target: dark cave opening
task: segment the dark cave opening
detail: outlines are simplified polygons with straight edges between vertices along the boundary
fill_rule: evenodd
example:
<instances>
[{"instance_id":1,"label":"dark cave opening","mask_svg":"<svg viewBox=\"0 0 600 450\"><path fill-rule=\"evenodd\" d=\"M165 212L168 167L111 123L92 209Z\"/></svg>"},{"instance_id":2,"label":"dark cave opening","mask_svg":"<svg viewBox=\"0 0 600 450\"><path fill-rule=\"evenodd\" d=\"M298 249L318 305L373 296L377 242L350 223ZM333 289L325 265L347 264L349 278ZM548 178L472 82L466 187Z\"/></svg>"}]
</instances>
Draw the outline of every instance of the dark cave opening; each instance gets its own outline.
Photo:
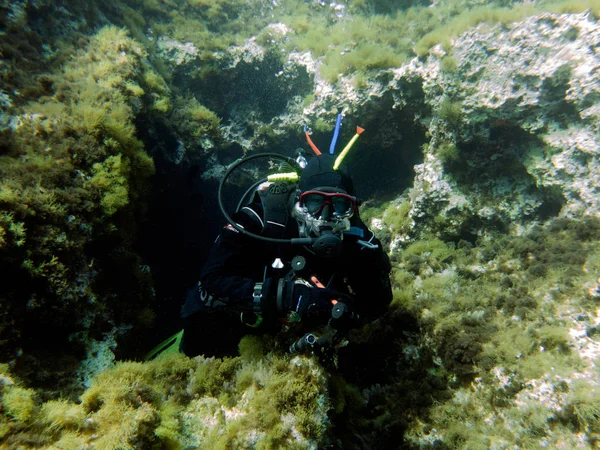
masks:
<instances>
[{"instance_id":1,"label":"dark cave opening","mask_svg":"<svg viewBox=\"0 0 600 450\"><path fill-rule=\"evenodd\" d=\"M203 263L222 223L215 195L218 183L202 179L202 175L208 168L208 160L197 157L186 157L179 163L174 163L170 157L177 145L177 140L165 129L157 129L154 123L152 127L138 127L142 129L155 130L150 134L142 137L154 160L156 171L150 180L151 190L147 199L147 211L137 236L136 249L145 264L150 267L154 293L153 309L156 317L153 325L144 338L139 340L139 354L133 357L142 357L146 352L181 328L179 314L186 292L196 281Z\"/></svg>"},{"instance_id":2,"label":"dark cave opening","mask_svg":"<svg viewBox=\"0 0 600 450\"><path fill-rule=\"evenodd\" d=\"M417 118L427 116L431 113L430 108L426 103L422 83L417 81L401 81L397 88L403 98L402 107L398 106L398 93L391 91L379 98L373 97L356 118L351 131L354 135L354 125L359 125L366 129L357 144L358 148L351 151L345 162L349 171L352 174L360 199L372 206L376 206L394 199L413 185L415 174L415 166L423 162L422 146L428 141L426 124ZM390 83L389 74L384 72L378 77L377 81L385 84ZM353 136L349 133L348 139Z\"/></svg>"},{"instance_id":3,"label":"dark cave opening","mask_svg":"<svg viewBox=\"0 0 600 450\"><path fill-rule=\"evenodd\" d=\"M393 97L389 95L369 104L369 109L356 118L348 116L346 127L340 137L337 148L339 152L352 137L356 131L356 125L362 126L365 130L344 161L344 166L353 178L360 200L371 205L379 205L395 198L408 188L412 186L415 174L414 166L423 162L422 146L427 142L426 127L415 120L415 115L428 110L422 103L422 87L414 85L406 88L408 92L412 92L413 100L418 104L402 109L395 109Z\"/></svg>"},{"instance_id":4,"label":"dark cave opening","mask_svg":"<svg viewBox=\"0 0 600 450\"><path fill-rule=\"evenodd\" d=\"M420 149L425 140L424 136L416 132L408 136L393 140L389 146L382 147L379 142L367 142L353 153L349 154L345 162L349 172L352 176L359 196L362 201L378 204L391 200L396 197L412 184L414 176L414 166L422 162L422 153ZM364 136L366 142L369 136Z\"/></svg>"}]
</instances>

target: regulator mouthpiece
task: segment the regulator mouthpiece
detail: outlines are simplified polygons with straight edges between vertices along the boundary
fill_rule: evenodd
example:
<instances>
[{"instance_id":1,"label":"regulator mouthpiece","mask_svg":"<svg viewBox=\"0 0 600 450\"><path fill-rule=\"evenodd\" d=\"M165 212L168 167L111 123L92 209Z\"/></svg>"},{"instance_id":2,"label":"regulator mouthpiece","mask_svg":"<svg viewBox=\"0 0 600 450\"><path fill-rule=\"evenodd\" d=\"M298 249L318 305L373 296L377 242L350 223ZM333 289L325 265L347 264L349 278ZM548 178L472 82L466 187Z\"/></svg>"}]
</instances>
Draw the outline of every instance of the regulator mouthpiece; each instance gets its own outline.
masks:
<instances>
[{"instance_id":1,"label":"regulator mouthpiece","mask_svg":"<svg viewBox=\"0 0 600 450\"><path fill-rule=\"evenodd\" d=\"M342 245L342 241L340 237L335 234L332 230L328 229L324 229L321 233L314 241L312 245L313 250L317 256L325 258L331 258L336 256L340 253Z\"/></svg>"}]
</instances>

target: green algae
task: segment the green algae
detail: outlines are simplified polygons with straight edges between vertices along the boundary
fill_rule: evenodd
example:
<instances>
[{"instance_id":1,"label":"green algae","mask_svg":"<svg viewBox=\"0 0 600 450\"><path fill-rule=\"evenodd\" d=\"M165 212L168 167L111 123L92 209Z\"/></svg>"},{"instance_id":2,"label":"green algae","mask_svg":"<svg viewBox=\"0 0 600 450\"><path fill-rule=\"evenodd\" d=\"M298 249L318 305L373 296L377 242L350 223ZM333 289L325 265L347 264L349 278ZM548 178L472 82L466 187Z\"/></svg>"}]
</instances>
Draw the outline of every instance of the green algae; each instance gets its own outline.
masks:
<instances>
[{"instance_id":1,"label":"green algae","mask_svg":"<svg viewBox=\"0 0 600 450\"><path fill-rule=\"evenodd\" d=\"M408 234L406 228L396 227L388 220L392 236L386 237L404 248L392 252L394 301L384 321L400 320L405 311L417 320L420 337L386 337L398 340L390 349L391 354L420 355L407 362L408 366L396 369L395 381L379 379L391 399L385 397L386 410L394 410L393 404L402 404L412 422L401 431L411 448L428 448L433 444L445 448L488 448L491 442L499 443L500 448L524 447L535 448L545 442L552 446L575 446L579 438L573 428L583 430L586 448L593 448L597 439L594 422L597 415L593 393L581 400L582 415L575 414L573 404L586 388L589 394L595 392L595 383L588 373L597 371L574 342L573 330L582 327L572 320L575 313L585 325L596 314L597 302L590 297L590 285L596 286L598 271L598 219L589 215L579 218L557 218L538 226L531 226L523 234L488 232L473 242L440 240L433 234L434 227ZM399 378L414 379L428 380L415 388L424 396L412 397L399 391ZM373 424L382 440L394 429L390 421ZM382 336L369 338L376 347L385 341L385 331L379 330ZM397 205L379 206L377 215L381 217L384 209L397 210ZM568 386L576 381L577 396ZM588 328L588 336L595 336L594 331ZM372 414L368 408L361 413Z\"/></svg>"},{"instance_id":2,"label":"green algae","mask_svg":"<svg viewBox=\"0 0 600 450\"><path fill-rule=\"evenodd\" d=\"M100 377L97 385L83 395L84 412L105 425L96 429L106 446L123 445L127 438L108 418L120 415L128 421L123 429L150 444L175 449L189 438L180 412L214 418L216 425L211 429L199 421L190 426L211 449L248 445L248 436L257 433L256 449L302 445L290 439L292 430L281 418L295 416L295 426L306 438L318 440L330 426L325 416L315 422L315 407L324 404L328 389L336 394L331 409L361 433L376 433L384 443L387 435L405 432L408 440L436 431L438 442L451 447L485 448L491 441L534 448L544 438L556 443L573 441L572 427L578 427L591 439L595 439L596 397L585 382L561 388L574 370L585 370L585 364L572 348L567 326L558 310L576 300L582 308L591 301L583 284L596 278L587 270L597 268L599 220L588 217L581 219L557 219L542 226L533 227L521 236L493 234L469 245L426 236L393 255L394 303L380 323L370 325L352 337L356 343L365 342L367 349L378 348L383 362L400 358L410 358L379 380L376 368L368 365L369 376L383 383L381 396L366 380L344 373L350 379L328 387L314 367L267 353L272 344L253 337L241 341L239 358L201 360L200 364L182 357L154 365L126 363ZM536 379L554 385L555 395L565 400L563 413L528 396L535 388ZM405 313L415 317L420 329L410 342L396 335ZM79 439L72 423L66 425L56 442ZM48 413L44 423L57 429L56 414ZM233 420L226 415L243 407L247 414ZM68 409L63 405L41 406L50 412L54 407ZM541 262L546 270L529 270ZM551 302L546 299L547 292L555 292ZM374 389L363 398L360 390ZM80 413L75 407L71 414L78 418ZM195 402L196 395L205 400Z\"/></svg>"},{"instance_id":3,"label":"green algae","mask_svg":"<svg viewBox=\"0 0 600 450\"><path fill-rule=\"evenodd\" d=\"M423 331L433 342L442 366L461 381L459 386L469 385L479 375L478 388L456 387L455 395L467 395L471 400L457 409L452 402L442 402L432 410L428 420L431 426L444 433L443 442L451 446L486 447L480 436L487 435L509 442L529 441L554 434L558 442L562 439L571 439L569 428L562 428L560 416L547 405L534 414L534 403L529 404L529 414L515 403L515 398L524 388L525 380L552 379L570 377L576 371L585 370L586 364L572 348L568 322L561 320L558 311L573 307L575 298L582 309L588 303L587 294L582 288L589 276L583 267L589 257L593 261L597 252L597 220L587 217L579 220L558 219L521 237L504 236L494 243L494 239L461 250L446 247L439 257L433 257L440 244L435 241L421 242L422 253L413 251L403 253L393 277L395 286L394 304L418 317ZM517 430L507 431L507 424L482 422L482 417L494 414L498 407L528 423L522 434ZM489 399L477 397L489 389L486 384L495 385L499 373L516 380L516 389L498 391L492 399L494 408L490 409ZM537 266L535 261L542 261L547 270L523 270ZM546 296L549 291L554 294L550 302ZM471 424L465 428L461 423Z\"/></svg>"},{"instance_id":4,"label":"green algae","mask_svg":"<svg viewBox=\"0 0 600 450\"><path fill-rule=\"evenodd\" d=\"M319 75L333 84L340 75L349 76L381 69L398 67L412 56L425 57L434 45L441 44L448 54L452 51L452 39L479 24L508 24L545 11L562 12L579 12L589 9L597 13L597 6L595 1L558 1L535 5L530 4L506 6L503 2L493 2L484 6L475 3L450 0L438 3L433 7L413 3L381 8L370 2L353 2L346 6L345 14L337 15L333 9L307 5L295 0L284 0L274 5L261 5L267 12L245 0L210 2L177 2L173 0L166 2L145 1L119 5L123 23L137 40L150 48L156 44L147 37L149 29L157 36L169 36L179 41L192 43L199 51L199 60L203 67L198 75L220 70L214 54L257 36L257 42L268 50L282 51L282 57L291 51L309 51L314 58L322 58ZM266 26L274 23L284 24L291 31L283 37L272 33ZM450 55L443 60L443 71L456 72L456 64ZM164 97L155 107L164 112L169 109Z\"/></svg>"},{"instance_id":5,"label":"green algae","mask_svg":"<svg viewBox=\"0 0 600 450\"><path fill-rule=\"evenodd\" d=\"M396 234L408 232L412 225L412 221L410 217L410 213L412 206L409 201L405 201L398 205L392 205L385 209L383 213L383 222Z\"/></svg>"},{"instance_id":6,"label":"green algae","mask_svg":"<svg viewBox=\"0 0 600 450\"><path fill-rule=\"evenodd\" d=\"M327 428L325 378L322 369L313 361L303 358L292 359L270 353L259 359L253 359L246 351L260 344L242 344L242 356L223 360L199 358L192 359L176 354L166 355L145 363L123 362L97 376L93 386L83 393L80 404L62 400L53 400L42 403L35 399L34 391L15 386L3 386L2 391L2 410L0 414L0 429L19 429L19 434L10 437L14 446L40 433L46 445L74 448L93 444L95 448L151 448L176 449L188 447L213 448L249 447L258 448L311 448L322 439ZM252 383L238 381L249 378ZM2 377L9 375L3 370Z\"/></svg>"},{"instance_id":7,"label":"green algae","mask_svg":"<svg viewBox=\"0 0 600 450\"><path fill-rule=\"evenodd\" d=\"M54 351L80 352L76 338L70 344L66 335L81 326L76 324L85 316L94 315L100 305L94 302L98 298L116 298L117 291L128 292L126 287L101 288L93 284L96 271L107 265L127 266L129 233L134 227L148 189L148 180L154 171L154 165L136 134L134 109L145 104L149 107L154 98L153 87L147 84L146 72L151 72L144 49L122 29L108 26L84 41L84 45L71 59L40 79L42 90L29 93L30 97L13 111L14 119L9 136L10 145L4 149L0 162L0 237L1 267L6 280L0 302L2 306L1 329L7 330L0 345L0 352L6 360L12 360L16 350L28 336L19 337L24 323L30 323L32 328L48 326L59 331L43 338L54 342ZM150 288L147 276L129 268L139 286L134 297L146 304ZM109 300L102 303L104 320L110 321L123 313L115 311ZM35 357L52 360L53 351L45 351ZM34 380L38 376L25 365L20 368ZM122 249L119 258L109 253L119 245ZM63 370L73 371L70 363ZM91 250L105 246L105 251ZM166 95L162 90L155 95Z\"/></svg>"},{"instance_id":8,"label":"green algae","mask_svg":"<svg viewBox=\"0 0 600 450\"><path fill-rule=\"evenodd\" d=\"M451 127L456 128L460 125L463 117L462 108L461 104L455 101L448 99L444 99L441 103L437 114L440 118L448 123Z\"/></svg>"},{"instance_id":9,"label":"green algae","mask_svg":"<svg viewBox=\"0 0 600 450\"><path fill-rule=\"evenodd\" d=\"M600 440L600 390L597 385L590 387L589 383L580 380L574 382L571 387L570 391L568 407L572 412L579 426L585 431L593 436L594 441Z\"/></svg>"},{"instance_id":10,"label":"green algae","mask_svg":"<svg viewBox=\"0 0 600 450\"><path fill-rule=\"evenodd\" d=\"M28 423L32 418L36 408L35 393L32 389L28 389L17 386L10 386L3 389L2 398L2 404L7 416L13 419L18 423Z\"/></svg>"},{"instance_id":11,"label":"green algae","mask_svg":"<svg viewBox=\"0 0 600 450\"><path fill-rule=\"evenodd\" d=\"M595 304L580 286L596 279L599 256L592 247L598 233L592 219L556 221L521 237L490 235L468 246L430 236L394 255L394 300L390 317L406 312L417 318L423 332L422 361L414 361L415 373L390 385L386 399L377 398L379 413L363 419L363 428L384 435L394 429L394 416L427 423L422 432L427 435L435 427L444 432L444 442L452 447L489 448L488 432L496 441L534 447L540 436L564 433L563 419L548 408L530 404L521 409L514 404L525 380L556 372L564 375L583 365L570 349L565 323L557 316L557 308L572 296L577 306L592 309ZM25 107L35 126L24 122L17 143L27 134L71 142L75 150L64 155L56 144L47 150L40 145L22 155L29 171L44 174L34 190L21 189L14 179L1 187L0 198L11 209L0 217L0 247L11 262L24 260L23 267L35 279L46 279L56 292L66 290L69 273L56 249L83 244L66 241L59 228L42 230L43 245L38 247L39 225L31 216L56 224L70 215L102 216L101 227L125 209L144 192L140 182L151 173L151 165L136 141L130 104L142 100L155 114L168 114L175 105L190 105L196 110L177 116L191 137L216 132L219 120L193 98L172 99L155 72L135 62L133 66L145 73L140 77L103 65L111 75L92 83L76 85L76 79L51 81L60 87L60 95L49 92L40 104ZM276 386L252 406L259 419L251 418L256 429L241 421L228 421L222 411L235 405L237 392L264 386L261 365L235 374L238 360L207 363L195 380L197 395L212 393L216 400L199 407L214 414L220 426L207 437L215 449L238 445L250 429L270 430L256 446L275 447L287 442L292 431L280 423L278 413L308 411L320 396L285 384L285 364L272 370ZM320 74L332 82L340 75L396 65L413 51L409 40L399 35L393 19L359 20L351 31L345 22L330 33L324 23L295 17L292 26L295 31L294 45L326 58ZM161 402L156 394L136 386L130 388L136 395L111 398L109 402L126 404L98 415L106 423L99 447L126 446L128 436L140 435L140 443L175 448L181 443L181 408L190 393L180 389L173 399ZM190 5L202 12L199 23L175 13L181 39L189 37L206 52L220 50L245 38L236 32L218 37L214 27L224 24L223 6L233 8L233 4L195 2ZM54 445L77 448L81 410L63 403L43 405L43 426L63 430ZM575 387L569 405L573 424L592 436L597 415L597 395L585 396L583 387ZM476 13L425 37L416 53L424 56L430 47L478 21L511 21L511 15L486 17ZM36 409L18 387L12 395L7 393L9 421L26 427ZM470 384L476 375L488 380L496 368L514 379L489 397L473 388L462 389L459 384ZM410 231L411 204L407 202L386 212L384 219L392 235ZM437 25L431 12L410 9L411 27L420 37ZM70 170L82 170L90 184L77 186L67 193L51 187L60 185ZM504 426L496 415L491 424L483 421L496 408L527 422L524 428ZM460 123L460 108L449 102L439 115L453 125ZM125 435L112 430L109 421L111 412L126 418ZM308 435L319 436L324 426L305 418L301 429ZM97 414L105 405L102 394L93 394L86 405L95 405L87 414ZM136 38L152 20L139 14L129 26L139 28ZM438 154L444 161L454 161L457 149L439 147ZM147 10L166 18L163 4L145 1ZM377 41L387 54L362 59ZM110 100L113 106L99 115L93 97L100 101ZM422 384L408 382L419 369L427 371ZM20 252L31 244L45 251L44 256ZM350 53L338 58L345 39L353 39ZM279 400L275 410L261 406L272 395ZM6 174L21 170L11 164L12 155L4 161ZM399 338L393 356L403 355L407 347ZM385 32L376 37L367 29L374 24ZM360 401L359 388L349 385L355 401ZM73 106L53 98L65 96L76 101ZM442 396L445 386L451 386L452 400ZM257 363L266 352L259 351L249 359ZM412 398L401 393L406 384L411 386ZM355 418L370 412L357 406ZM127 53L136 46L128 41L123 47ZM339 414L346 409L341 399L336 409ZM58 414L76 418L59 422ZM394 404L405 405L407 411L394 409ZM137 372L135 366L124 366L127 372ZM457 15L448 5L448 18ZM110 392L111 382L99 389ZM81 93L88 101L76 100ZM144 404L156 405L152 412ZM553 301L543 300L547 292ZM164 376L153 372L150 378Z\"/></svg>"},{"instance_id":12,"label":"green algae","mask_svg":"<svg viewBox=\"0 0 600 450\"><path fill-rule=\"evenodd\" d=\"M174 127L179 131L181 136L187 138L192 142L203 137L209 137L218 139L220 136L220 119L216 114L193 97L177 97L174 102L175 110L171 119Z\"/></svg>"}]
</instances>

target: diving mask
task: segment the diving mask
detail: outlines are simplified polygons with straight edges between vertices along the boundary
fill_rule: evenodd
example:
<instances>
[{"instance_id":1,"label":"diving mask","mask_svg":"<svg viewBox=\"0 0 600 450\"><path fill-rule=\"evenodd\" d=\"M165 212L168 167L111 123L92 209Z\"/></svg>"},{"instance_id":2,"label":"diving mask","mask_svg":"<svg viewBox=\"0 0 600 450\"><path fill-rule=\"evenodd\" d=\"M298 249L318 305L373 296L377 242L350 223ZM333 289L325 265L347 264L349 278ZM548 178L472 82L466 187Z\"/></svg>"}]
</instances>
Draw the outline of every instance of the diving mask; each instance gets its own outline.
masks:
<instances>
[{"instance_id":1,"label":"diving mask","mask_svg":"<svg viewBox=\"0 0 600 450\"><path fill-rule=\"evenodd\" d=\"M327 212L332 212L335 218L348 218L352 216L356 208L356 198L345 193L339 192L326 192L319 190L311 190L302 193L299 198L299 206L314 217L318 217L323 213L326 206L329 206Z\"/></svg>"}]
</instances>

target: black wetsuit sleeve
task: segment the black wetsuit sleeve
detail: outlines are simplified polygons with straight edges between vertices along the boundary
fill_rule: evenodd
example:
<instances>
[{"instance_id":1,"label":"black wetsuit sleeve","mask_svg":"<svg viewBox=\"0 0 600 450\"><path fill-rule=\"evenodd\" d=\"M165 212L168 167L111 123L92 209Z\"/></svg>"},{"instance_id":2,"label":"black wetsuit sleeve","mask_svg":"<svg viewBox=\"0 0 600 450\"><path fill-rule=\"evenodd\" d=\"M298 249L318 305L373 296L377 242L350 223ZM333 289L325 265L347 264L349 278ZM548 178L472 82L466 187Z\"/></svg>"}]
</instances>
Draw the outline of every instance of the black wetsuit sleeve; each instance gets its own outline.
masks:
<instances>
[{"instance_id":1,"label":"black wetsuit sleeve","mask_svg":"<svg viewBox=\"0 0 600 450\"><path fill-rule=\"evenodd\" d=\"M369 245L361 244L358 240L351 257L352 262L348 279L351 288L356 297L355 308L361 317L367 320L373 320L385 312L392 300L392 292L390 280L391 265L388 255L384 250L381 243L374 235L372 231L363 224L364 238L359 240Z\"/></svg>"},{"instance_id":2,"label":"black wetsuit sleeve","mask_svg":"<svg viewBox=\"0 0 600 450\"><path fill-rule=\"evenodd\" d=\"M252 296L255 283L262 280L264 267L261 263L259 241L243 234L228 223L223 229L213 245L201 272L200 280L207 293L218 299L220 304L224 304L226 309L239 310L252 310L253 297ZM231 218L247 230L259 234L262 226L250 213L239 212Z\"/></svg>"}]
</instances>

